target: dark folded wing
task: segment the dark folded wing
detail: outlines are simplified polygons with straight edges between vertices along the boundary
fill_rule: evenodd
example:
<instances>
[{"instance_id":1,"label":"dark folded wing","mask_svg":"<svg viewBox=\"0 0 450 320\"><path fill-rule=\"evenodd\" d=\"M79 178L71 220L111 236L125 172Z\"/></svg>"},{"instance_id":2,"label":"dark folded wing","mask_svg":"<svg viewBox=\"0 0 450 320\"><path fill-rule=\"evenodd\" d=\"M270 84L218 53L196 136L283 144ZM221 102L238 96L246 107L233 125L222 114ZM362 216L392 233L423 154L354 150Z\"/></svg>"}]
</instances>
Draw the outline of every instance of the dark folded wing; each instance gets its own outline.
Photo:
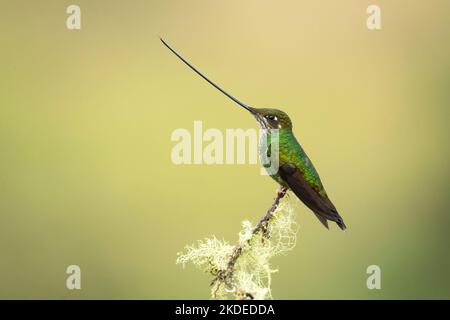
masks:
<instances>
[{"instance_id":1,"label":"dark folded wing","mask_svg":"<svg viewBox=\"0 0 450 320\"><path fill-rule=\"evenodd\" d=\"M306 180L301 172L294 166L290 164L285 164L280 167L279 172L280 176L299 199L314 212L318 219L328 228L327 220L336 222L343 231L346 227L343 220L330 200L325 196L320 195L318 191L313 188Z\"/></svg>"}]
</instances>

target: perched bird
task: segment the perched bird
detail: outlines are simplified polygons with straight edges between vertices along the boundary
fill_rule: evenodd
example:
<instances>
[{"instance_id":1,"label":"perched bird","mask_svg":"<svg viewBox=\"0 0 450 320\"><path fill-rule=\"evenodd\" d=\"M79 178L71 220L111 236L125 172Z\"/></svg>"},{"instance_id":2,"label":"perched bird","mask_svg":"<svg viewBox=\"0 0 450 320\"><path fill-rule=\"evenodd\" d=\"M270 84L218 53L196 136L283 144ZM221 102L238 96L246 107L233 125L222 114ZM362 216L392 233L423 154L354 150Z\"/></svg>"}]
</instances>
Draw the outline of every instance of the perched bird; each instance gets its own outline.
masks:
<instances>
[{"instance_id":1,"label":"perched bird","mask_svg":"<svg viewBox=\"0 0 450 320\"><path fill-rule=\"evenodd\" d=\"M279 159L278 163L279 167L277 173L269 173L274 180L278 182L283 189L290 189L316 216L325 227L328 228L328 220L335 222L343 231L346 227L342 218L329 198L322 184L319 176L312 163L295 137L292 130L292 123L288 115L281 110L269 108L257 108L251 107L231 95L209 79L173 49L161 38L162 43L173 53L194 71L222 93L248 111L255 117L261 128L264 135L264 139L270 140L271 135L276 131L278 135L278 155ZM266 143L260 143L260 147L259 154L262 159L267 159L268 153L271 147Z\"/></svg>"}]
</instances>

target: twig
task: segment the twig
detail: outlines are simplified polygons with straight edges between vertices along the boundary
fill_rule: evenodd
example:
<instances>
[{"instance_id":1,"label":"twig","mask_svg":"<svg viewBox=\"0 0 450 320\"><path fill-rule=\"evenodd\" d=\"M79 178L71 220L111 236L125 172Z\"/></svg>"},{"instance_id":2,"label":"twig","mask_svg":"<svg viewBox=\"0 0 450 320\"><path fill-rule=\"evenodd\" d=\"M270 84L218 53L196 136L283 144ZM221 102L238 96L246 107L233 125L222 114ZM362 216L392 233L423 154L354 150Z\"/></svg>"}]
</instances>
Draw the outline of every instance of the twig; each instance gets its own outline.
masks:
<instances>
[{"instance_id":1,"label":"twig","mask_svg":"<svg viewBox=\"0 0 450 320\"><path fill-rule=\"evenodd\" d=\"M227 264L227 269L218 271L216 278L213 280L212 285L216 284L219 280L219 283L216 288L215 292L216 294L221 283L224 283L227 287L232 288L233 286L232 282L236 263L238 259L241 255L243 251L243 243L238 243L234 248ZM247 240L247 244L258 233L262 231L263 238L268 239L270 235L269 236L268 224L278 206L280 201L285 195L287 190L283 187L277 188L277 193L271 206L257 224L252 231L251 237ZM253 299L253 297L250 293L241 292L244 298Z\"/></svg>"}]
</instances>

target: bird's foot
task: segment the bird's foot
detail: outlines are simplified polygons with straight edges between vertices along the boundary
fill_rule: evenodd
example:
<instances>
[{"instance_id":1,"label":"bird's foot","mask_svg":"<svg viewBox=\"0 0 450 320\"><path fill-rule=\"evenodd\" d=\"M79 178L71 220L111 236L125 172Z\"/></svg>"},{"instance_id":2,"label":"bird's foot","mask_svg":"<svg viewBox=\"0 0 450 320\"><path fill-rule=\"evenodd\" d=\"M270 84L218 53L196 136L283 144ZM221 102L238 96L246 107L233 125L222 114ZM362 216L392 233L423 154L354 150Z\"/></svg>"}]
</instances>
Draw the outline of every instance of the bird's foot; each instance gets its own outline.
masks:
<instances>
[{"instance_id":1,"label":"bird's foot","mask_svg":"<svg viewBox=\"0 0 450 320\"><path fill-rule=\"evenodd\" d=\"M287 188L283 187L284 186L279 186L279 188L277 190L277 196L280 198L284 197L287 191Z\"/></svg>"}]
</instances>

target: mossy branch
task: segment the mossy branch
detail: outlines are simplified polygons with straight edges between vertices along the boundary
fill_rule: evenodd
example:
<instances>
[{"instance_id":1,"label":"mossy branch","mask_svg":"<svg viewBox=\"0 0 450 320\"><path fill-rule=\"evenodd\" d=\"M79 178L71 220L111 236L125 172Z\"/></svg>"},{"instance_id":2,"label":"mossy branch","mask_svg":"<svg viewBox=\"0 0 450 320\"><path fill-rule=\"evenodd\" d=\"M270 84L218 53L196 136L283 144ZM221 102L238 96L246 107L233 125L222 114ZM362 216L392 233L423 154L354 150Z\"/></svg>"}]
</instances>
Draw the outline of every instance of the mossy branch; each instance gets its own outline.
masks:
<instances>
[{"instance_id":1,"label":"mossy branch","mask_svg":"<svg viewBox=\"0 0 450 320\"><path fill-rule=\"evenodd\" d=\"M271 206L257 224L253 227L249 221L243 221L243 229L240 233L238 243L232 247L225 241L221 241L214 237L200 242L197 247L191 246L186 247L187 252L178 256L177 263L184 264L190 262L214 276L212 283L212 298L226 298L233 294L235 299L260 299L271 298L271 274L277 271L270 268L269 259L274 256L292 249L295 245L297 229L295 221L292 203L281 204L281 200L287 194L285 189L279 188Z\"/></svg>"},{"instance_id":2,"label":"mossy branch","mask_svg":"<svg viewBox=\"0 0 450 320\"><path fill-rule=\"evenodd\" d=\"M262 242L265 239L269 239L268 224L279 204L280 200L284 197L286 193L286 189L280 187L277 191L276 197L275 197L272 205L258 223L253 229L250 238L246 242L248 245L255 235L262 231ZM238 259L241 255L244 247L244 243L238 243L234 248L227 265L227 269L219 272L217 276L212 283L213 287L218 281L219 283L216 287L217 289L220 287L220 282L223 283L229 287L232 287L233 279L233 274L235 270L235 266ZM245 292L240 293L249 298L253 299L252 293Z\"/></svg>"}]
</instances>

